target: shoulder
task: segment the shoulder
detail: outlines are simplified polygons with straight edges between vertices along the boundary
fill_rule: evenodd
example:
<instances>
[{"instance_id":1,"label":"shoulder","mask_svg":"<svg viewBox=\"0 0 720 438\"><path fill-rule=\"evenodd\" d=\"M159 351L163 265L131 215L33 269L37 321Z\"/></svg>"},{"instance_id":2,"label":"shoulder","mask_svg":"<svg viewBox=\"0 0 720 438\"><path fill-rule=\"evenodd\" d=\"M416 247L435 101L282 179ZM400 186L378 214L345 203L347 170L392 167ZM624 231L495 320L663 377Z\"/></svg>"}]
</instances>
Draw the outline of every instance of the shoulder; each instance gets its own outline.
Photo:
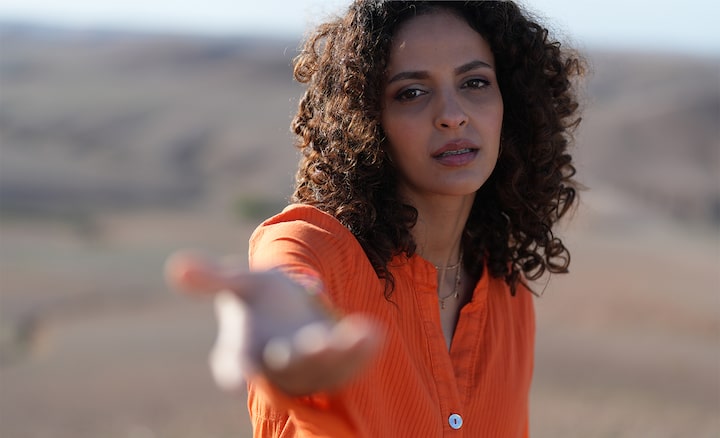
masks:
<instances>
[{"instance_id":1,"label":"shoulder","mask_svg":"<svg viewBox=\"0 0 720 438\"><path fill-rule=\"evenodd\" d=\"M347 304L342 295L348 288L348 282L352 282L356 288L362 285L374 286L377 281L377 276L360 244L351 232L334 217L314 207L305 205L290 205L277 215L268 219L258 226L250 238L249 253L250 270L280 269L288 275L314 276L320 279L334 304L342 308Z\"/></svg>"},{"instance_id":2,"label":"shoulder","mask_svg":"<svg viewBox=\"0 0 720 438\"><path fill-rule=\"evenodd\" d=\"M514 296L511 292L510 288L504 279L488 275L489 285L489 306L493 308L496 315L503 315L500 317L515 327L521 327L525 326L530 332L534 332L535 326L534 294L528 287L524 279L518 283Z\"/></svg>"},{"instance_id":3,"label":"shoulder","mask_svg":"<svg viewBox=\"0 0 720 438\"><path fill-rule=\"evenodd\" d=\"M256 228L250 239L251 253L254 246L279 239L294 239L300 242L310 243L314 246L349 240L354 240L354 236L334 217L312 206L299 204L291 204L280 213L266 220Z\"/></svg>"},{"instance_id":4,"label":"shoulder","mask_svg":"<svg viewBox=\"0 0 720 438\"><path fill-rule=\"evenodd\" d=\"M338 264L356 262L360 258L365 258L365 254L361 246L352 233L334 217L312 206L296 204L287 207L280 213L268 219L258 226L251 236L249 244L249 256L252 269L270 269L291 261L306 263L319 270L338 269Z\"/></svg>"},{"instance_id":5,"label":"shoulder","mask_svg":"<svg viewBox=\"0 0 720 438\"><path fill-rule=\"evenodd\" d=\"M313 206L301 204L291 204L278 214L269 218L259 225L255 233L262 232L272 228L291 229L299 232L313 230L324 230L331 233L346 233L350 234L349 230L345 227L333 216Z\"/></svg>"}]
</instances>

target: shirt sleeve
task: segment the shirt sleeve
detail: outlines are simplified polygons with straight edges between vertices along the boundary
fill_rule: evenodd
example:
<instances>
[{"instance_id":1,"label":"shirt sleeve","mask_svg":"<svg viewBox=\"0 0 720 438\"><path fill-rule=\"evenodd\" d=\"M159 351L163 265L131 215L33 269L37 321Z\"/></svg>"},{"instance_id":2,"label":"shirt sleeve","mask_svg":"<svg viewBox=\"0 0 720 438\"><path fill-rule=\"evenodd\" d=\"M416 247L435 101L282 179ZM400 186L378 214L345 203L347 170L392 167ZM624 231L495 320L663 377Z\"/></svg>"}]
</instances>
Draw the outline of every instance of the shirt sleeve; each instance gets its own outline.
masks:
<instances>
[{"instance_id":1,"label":"shirt sleeve","mask_svg":"<svg viewBox=\"0 0 720 438\"><path fill-rule=\"evenodd\" d=\"M249 261L251 270L279 269L293 280L306 287L309 281L315 283L317 296L333 313L338 314L337 302L340 298L338 291L343 289L343 279L347 277L343 267L344 252L343 232L348 232L333 218L310 207L293 208L267 221L256 230L250 240ZM256 437L360 437L365 435L360 429L357 416L349 406L343 390L332 393L321 393L300 397L288 396L261 377L255 377L248 384L248 406Z\"/></svg>"},{"instance_id":2,"label":"shirt sleeve","mask_svg":"<svg viewBox=\"0 0 720 438\"><path fill-rule=\"evenodd\" d=\"M360 246L350 232L334 218L314 208L307 206L294 206L263 223L251 236L249 247L249 266L251 270L261 270L278 269L301 284L309 277L319 279L324 293L328 294L328 298L335 308L342 308L343 302L342 294L355 262L348 248L354 244Z\"/></svg>"},{"instance_id":3,"label":"shirt sleeve","mask_svg":"<svg viewBox=\"0 0 720 438\"><path fill-rule=\"evenodd\" d=\"M284 437L313 438L364 437L369 436L361 429L361 425L357 420L357 415L351 408L342 392L332 393L321 393L300 397L292 397L285 394L264 379L258 378L248 382L248 405L251 417L255 437L267 437L280 438Z\"/></svg>"}]
</instances>

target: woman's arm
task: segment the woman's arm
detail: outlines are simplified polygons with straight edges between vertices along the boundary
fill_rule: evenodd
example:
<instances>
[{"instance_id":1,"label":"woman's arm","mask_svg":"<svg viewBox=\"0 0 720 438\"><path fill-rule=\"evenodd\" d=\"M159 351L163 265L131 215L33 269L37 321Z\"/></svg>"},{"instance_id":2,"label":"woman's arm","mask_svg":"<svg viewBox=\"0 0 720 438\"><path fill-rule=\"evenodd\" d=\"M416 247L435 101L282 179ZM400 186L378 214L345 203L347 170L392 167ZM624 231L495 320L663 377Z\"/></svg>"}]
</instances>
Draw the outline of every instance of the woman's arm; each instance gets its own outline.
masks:
<instances>
[{"instance_id":1,"label":"woman's arm","mask_svg":"<svg viewBox=\"0 0 720 438\"><path fill-rule=\"evenodd\" d=\"M280 270L257 272L225 268L206 256L188 252L179 252L169 258L166 265L166 276L168 283L176 288L193 293L208 293L215 296L219 331L217 340L211 356L211 367L218 386L232 390L244 387L244 377L260 376L289 396L306 395L339 388L359 372L377 352L380 336L379 331L371 321L361 316L352 315L337 319L324 307L316 293L323 285L318 278L292 279ZM317 287L309 286L314 281Z\"/></svg>"}]
</instances>

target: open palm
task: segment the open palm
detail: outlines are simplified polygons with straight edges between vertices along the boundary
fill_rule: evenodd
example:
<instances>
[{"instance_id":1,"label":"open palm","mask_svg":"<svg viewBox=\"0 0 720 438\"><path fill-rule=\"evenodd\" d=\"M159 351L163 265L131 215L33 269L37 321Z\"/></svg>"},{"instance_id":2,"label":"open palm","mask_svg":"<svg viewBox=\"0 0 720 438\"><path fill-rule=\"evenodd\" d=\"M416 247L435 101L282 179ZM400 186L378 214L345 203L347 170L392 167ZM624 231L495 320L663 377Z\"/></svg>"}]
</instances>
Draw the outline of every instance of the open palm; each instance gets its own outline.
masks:
<instances>
[{"instance_id":1,"label":"open palm","mask_svg":"<svg viewBox=\"0 0 720 438\"><path fill-rule=\"evenodd\" d=\"M244 376L262 375L288 395L301 395L338 388L359 372L377 352L381 333L372 321L360 315L350 315L337 320L319 306L315 298L309 295L304 288L277 270L258 272L226 268L206 256L189 252L178 252L170 257L166 264L166 279L171 286L189 292L215 295L216 313L219 325L218 336L210 358L211 369L218 385L225 389L232 390L243 387Z\"/></svg>"}]
</instances>

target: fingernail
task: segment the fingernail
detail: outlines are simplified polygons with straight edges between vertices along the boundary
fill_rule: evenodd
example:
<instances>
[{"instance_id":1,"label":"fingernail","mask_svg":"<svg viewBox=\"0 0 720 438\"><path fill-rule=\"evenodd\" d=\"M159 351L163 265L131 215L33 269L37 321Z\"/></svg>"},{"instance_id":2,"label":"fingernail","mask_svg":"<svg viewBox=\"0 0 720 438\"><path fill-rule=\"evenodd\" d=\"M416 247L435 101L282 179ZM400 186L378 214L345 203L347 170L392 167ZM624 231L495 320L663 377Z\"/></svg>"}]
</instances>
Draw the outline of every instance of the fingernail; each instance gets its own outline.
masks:
<instances>
[{"instance_id":1,"label":"fingernail","mask_svg":"<svg viewBox=\"0 0 720 438\"><path fill-rule=\"evenodd\" d=\"M327 347L329 334L328 329L324 323L311 323L301 328L295 335L293 339L294 345L298 352L306 354L313 354Z\"/></svg>"},{"instance_id":2,"label":"fingernail","mask_svg":"<svg viewBox=\"0 0 720 438\"><path fill-rule=\"evenodd\" d=\"M368 334L368 325L363 321L357 318L347 317L342 320L334 327L332 337L335 345L346 347L346 348L359 342Z\"/></svg>"},{"instance_id":3,"label":"fingernail","mask_svg":"<svg viewBox=\"0 0 720 438\"><path fill-rule=\"evenodd\" d=\"M246 318L247 309L236 295L229 291L223 291L218 294L215 299L215 310L218 323L218 334L216 340L216 345L226 348L239 348L243 326L243 322Z\"/></svg>"},{"instance_id":4,"label":"fingernail","mask_svg":"<svg viewBox=\"0 0 720 438\"><path fill-rule=\"evenodd\" d=\"M277 337L279 338L273 338L269 340L263 350L263 363L269 368L276 371L281 370L287 367L290 361L291 355L291 343L285 338Z\"/></svg>"},{"instance_id":5,"label":"fingernail","mask_svg":"<svg viewBox=\"0 0 720 438\"><path fill-rule=\"evenodd\" d=\"M210 355L210 365L213 376L216 383L219 387L225 390L232 391L239 389L244 383L244 375L236 356L231 354L227 350L215 348Z\"/></svg>"}]
</instances>

